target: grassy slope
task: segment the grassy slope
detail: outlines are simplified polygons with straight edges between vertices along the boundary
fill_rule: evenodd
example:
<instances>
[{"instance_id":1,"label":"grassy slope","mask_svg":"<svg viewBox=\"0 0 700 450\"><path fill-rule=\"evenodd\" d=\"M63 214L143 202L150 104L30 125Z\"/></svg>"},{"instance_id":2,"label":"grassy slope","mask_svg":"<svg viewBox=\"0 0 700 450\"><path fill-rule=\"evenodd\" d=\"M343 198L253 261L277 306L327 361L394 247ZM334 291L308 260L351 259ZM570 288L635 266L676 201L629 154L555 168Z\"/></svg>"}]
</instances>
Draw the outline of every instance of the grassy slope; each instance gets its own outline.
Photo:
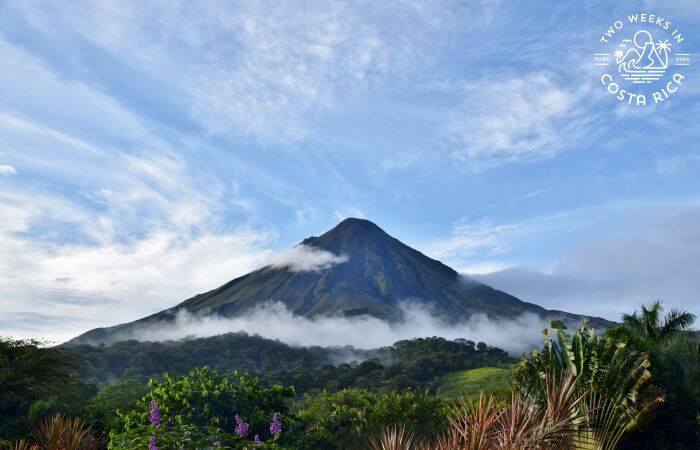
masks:
<instances>
[{"instance_id":1,"label":"grassy slope","mask_svg":"<svg viewBox=\"0 0 700 450\"><path fill-rule=\"evenodd\" d=\"M437 393L442 396L456 398L462 396L478 396L483 389L485 394L494 393L502 393L510 389L512 382L512 374L510 369L486 367L464 371L452 372L444 375L438 379L438 384Z\"/></svg>"}]
</instances>

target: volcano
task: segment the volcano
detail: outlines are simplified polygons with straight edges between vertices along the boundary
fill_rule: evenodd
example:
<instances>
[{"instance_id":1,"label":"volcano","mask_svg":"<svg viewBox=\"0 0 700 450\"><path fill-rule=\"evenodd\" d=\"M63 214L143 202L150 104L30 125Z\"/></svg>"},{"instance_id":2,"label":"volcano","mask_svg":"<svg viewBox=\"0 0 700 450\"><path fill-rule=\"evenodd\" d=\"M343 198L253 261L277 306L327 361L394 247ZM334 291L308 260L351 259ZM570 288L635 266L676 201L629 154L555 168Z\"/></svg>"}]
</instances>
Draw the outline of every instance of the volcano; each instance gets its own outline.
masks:
<instances>
[{"instance_id":1,"label":"volcano","mask_svg":"<svg viewBox=\"0 0 700 450\"><path fill-rule=\"evenodd\" d=\"M341 315L346 316L369 315L389 321L401 321L403 309L401 305L407 302L418 303L449 323L456 323L478 313L497 320L515 319L524 313L532 313L546 320L581 321L583 316L543 308L468 278L442 263L429 257L395 239L371 221L349 217L324 234L305 239L297 246L309 251L332 256L338 262L309 270L300 270L280 264L271 264L234 279L215 289L186 300L176 306L136 321L112 327L93 329L66 344L87 344L110 343L126 338L139 327L174 321L177 314L182 311L201 316L210 315L233 317L272 302L283 303L291 313L307 317ZM600 318L592 318L592 323L597 326L608 327L612 323Z\"/></svg>"}]
</instances>

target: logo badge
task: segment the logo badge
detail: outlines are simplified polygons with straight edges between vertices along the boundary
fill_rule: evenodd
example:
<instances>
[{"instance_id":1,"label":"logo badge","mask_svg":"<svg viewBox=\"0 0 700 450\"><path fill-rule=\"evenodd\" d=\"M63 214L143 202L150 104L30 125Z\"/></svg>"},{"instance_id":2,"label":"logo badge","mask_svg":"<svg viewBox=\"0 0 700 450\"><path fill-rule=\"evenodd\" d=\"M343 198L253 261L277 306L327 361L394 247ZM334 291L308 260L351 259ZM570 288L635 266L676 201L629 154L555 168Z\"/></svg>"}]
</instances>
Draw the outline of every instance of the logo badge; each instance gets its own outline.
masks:
<instances>
[{"instance_id":1,"label":"logo badge","mask_svg":"<svg viewBox=\"0 0 700 450\"><path fill-rule=\"evenodd\" d=\"M685 79L683 69L691 64L691 53L683 48L685 37L668 19L657 15L644 13L629 15L623 19L617 20L602 33L600 39L600 52L593 55L593 65L603 69L600 80L606 90L618 100L637 106L662 103L678 92Z\"/></svg>"}]
</instances>

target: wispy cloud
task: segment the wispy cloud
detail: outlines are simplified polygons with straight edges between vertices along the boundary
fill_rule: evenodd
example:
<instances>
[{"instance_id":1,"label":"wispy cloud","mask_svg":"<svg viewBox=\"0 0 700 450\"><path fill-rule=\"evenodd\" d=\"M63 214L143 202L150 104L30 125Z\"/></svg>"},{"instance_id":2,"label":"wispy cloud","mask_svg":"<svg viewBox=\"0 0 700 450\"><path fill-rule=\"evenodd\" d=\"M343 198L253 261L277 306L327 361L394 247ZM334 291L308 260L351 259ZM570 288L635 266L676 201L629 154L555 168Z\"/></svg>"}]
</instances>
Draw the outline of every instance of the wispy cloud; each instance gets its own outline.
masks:
<instances>
[{"instance_id":1,"label":"wispy cloud","mask_svg":"<svg viewBox=\"0 0 700 450\"><path fill-rule=\"evenodd\" d=\"M571 202L592 205L620 195L616 207L587 211L606 217L646 192L662 198L681 198L697 190L697 164L688 164L696 152L697 83L691 82L659 111L632 113L609 97L586 66L590 30L609 21L609 12L632 4L590 8L504 2L415 1L411 0L340 2L177 2L149 1L0 2L0 54L9 70L0 71L0 163L15 169L0 169L0 312L83 317L86 324L44 327L45 333L76 333L79 327L111 324L158 310L266 262L281 242L296 242L310 231L326 229L330 220L379 212L405 233L401 220L413 220L421 240L470 211L476 219L457 223L453 232L424 249L460 269L482 272L523 265L551 273L531 260L563 251L575 232L597 221L583 213L561 218L556 211L571 209ZM623 183L609 173L634 172L634 165L670 176L628 177ZM674 3L675 14L694 21L692 0ZM560 224L567 238L550 239ZM603 151L590 148L598 135ZM519 162L539 161L523 168Z\"/></svg>"},{"instance_id":2,"label":"wispy cloud","mask_svg":"<svg viewBox=\"0 0 700 450\"><path fill-rule=\"evenodd\" d=\"M519 204L532 199L540 196L547 193L548 189L537 189L539 190L532 191L515 198L507 203L507 207L512 208Z\"/></svg>"},{"instance_id":3,"label":"wispy cloud","mask_svg":"<svg viewBox=\"0 0 700 450\"><path fill-rule=\"evenodd\" d=\"M219 22L237 46L236 54L212 72L211 67L195 69L190 75L194 104L193 115L212 132L255 135L271 139L298 139L307 135L310 117L343 101L350 94L362 94L393 83L433 60L460 24L450 12L460 4L451 0L427 4L411 0L403 1L345 3L303 2L244 3L234 11L220 11ZM475 5L465 7L471 14L473 22L490 21L497 4Z\"/></svg>"},{"instance_id":4,"label":"wispy cloud","mask_svg":"<svg viewBox=\"0 0 700 450\"><path fill-rule=\"evenodd\" d=\"M64 316L53 314L45 314L34 311L29 312L4 312L0 320L0 328L4 333L13 332L22 337L31 336L39 340L50 339L48 343L60 343L62 336L58 335L48 336L45 333L46 329L58 329L66 327L67 324L78 327L86 323L85 319L78 316Z\"/></svg>"},{"instance_id":5,"label":"wispy cloud","mask_svg":"<svg viewBox=\"0 0 700 450\"><path fill-rule=\"evenodd\" d=\"M80 317L85 325L80 326L74 321L43 329L43 336L55 339L64 339L88 328L109 325L138 318L171 306L195 294L203 292L257 267L265 261L274 235L249 229L238 229L220 235L207 232L188 237L164 230L155 232L126 244L107 242L97 245L75 244L47 245L13 232L0 232L0 244L5 249L0 256L0 289L3 293L0 308L7 312L20 312ZM10 217L16 231L28 228L30 222L23 210L15 210ZM4 333L20 332L19 327L7 326ZM2 212L4 218L8 212L5 208Z\"/></svg>"},{"instance_id":6,"label":"wispy cloud","mask_svg":"<svg viewBox=\"0 0 700 450\"><path fill-rule=\"evenodd\" d=\"M0 310L9 314L35 314L77 318L42 329L45 337L60 339L74 335L83 329L134 319L167 307L197 293L205 291L261 265L277 235L272 228L252 221L249 204L232 184L211 176L186 157L190 142L171 130L166 139L153 131L151 121L89 83L62 78L42 60L0 38L0 52L13 70L0 73L2 84L26 92L20 96L6 89L0 99L4 110L0 115L0 143L11 150L11 162L23 171L0 191L0 268ZM5 328L5 333L29 333L26 325ZM227 224L224 216L232 211L242 219Z\"/></svg>"},{"instance_id":7,"label":"wispy cloud","mask_svg":"<svg viewBox=\"0 0 700 450\"><path fill-rule=\"evenodd\" d=\"M521 223L507 224L494 224L491 220L483 219L475 222L462 219L452 229L449 237L429 243L426 249L430 255L436 258L449 260L473 256L477 253L481 255L494 255L501 254L507 251L509 241L519 234L527 232L527 225Z\"/></svg>"},{"instance_id":8,"label":"wispy cloud","mask_svg":"<svg viewBox=\"0 0 700 450\"><path fill-rule=\"evenodd\" d=\"M532 72L526 74L492 75L476 81L465 82L460 94L463 98L462 107L452 110L444 128L445 138L453 148L452 155L473 170L480 170L513 162L538 160L550 158L560 151L570 148L586 131L591 119L589 112L581 105L587 90L587 85L573 87L558 79L555 75L545 72Z\"/></svg>"},{"instance_id":9,"label":"wispy cloud","mask_svg":"<svg viewBox=\"0 0 700 450\"><path fill-rule=\"evenodd\" d=\"M293 272L306 272L311 271L316 272L327 269L335 265L347 262L349 258L345 255L336 255L331 252L303 245L298 245L288 250L277 253L272 259L271 265L274 267L284 267Z\"/></svg>"},{"instance_id":10,"label":"wispy cloud","mask_svg":"<svg viewBox=\"0 0 700 450\"><path fill-rule=\"evenodd\" d=\"M0 164L0 176L9 176L17 174L17 169L14 167L10 165Z\"/></svg>"},{"instance_id":11,"label":"wispy cloud","mask_svg":"<svg viewBox=\"0 0 700 450\"><path fill-rule=\"evenodd\" d=\"M541 330L547 326L546 322L534 314L525 314L514 320L490 320L484 315L476 315L459 323L449 323L431 314L430 310L412 302L400 305L403 320L393 323L369 316L351 317L324 316L309 318L292 314L282 303L271 303L249 311L237 317L229 318L218 316L197 317L184 312L178 314L174 323L151 324L121 335L116 339L161 340L173 340L191 336L206 337L228 332L243 331L297 346L340 346L351 345L356 348L369 349L390 345L400 340L428 336L439 336L451 339L463 338L487 343L504 349L516 355L530 350L541 343Z\"/></svg>"},{"instance_id":12,"label":"wispy cloud","mask_svg":"<svg viewBox=\"0 0 700 450\"><path fill-rule=\"evenodd\" d=\"M460 2L448 1L428 4L416 1L342 3L312 1L300 2L204 2L176 5L166 2L81 3L51 12L28 5L14 5L36 27L54 35L60 30L69 30L102 49L126 58L135 66L149 67L154 75L180 94L180 100L189 104L191 116L211 133L258 137L268 140L297 140L307 133L309 116L340 101L351 92L361 93L386 82L387 77L399 78L434 57L436 48L442 46L459 23L451 13ZM494 6L469 6L473 21L488 21L493 16Z\"/></svg>"},{"instance_id":13,"label":"wispy cloud","mask_svg":"<svg viewBox=\"0 0 700 450\"><path fill-rule=\"evenodd\" d=\"M337 210L334 212L334 216L339 222L347 218L358 218L365 219L366 217L363 211L356 207L349 207L341 210Z\"/></svg>"}]
</instances>

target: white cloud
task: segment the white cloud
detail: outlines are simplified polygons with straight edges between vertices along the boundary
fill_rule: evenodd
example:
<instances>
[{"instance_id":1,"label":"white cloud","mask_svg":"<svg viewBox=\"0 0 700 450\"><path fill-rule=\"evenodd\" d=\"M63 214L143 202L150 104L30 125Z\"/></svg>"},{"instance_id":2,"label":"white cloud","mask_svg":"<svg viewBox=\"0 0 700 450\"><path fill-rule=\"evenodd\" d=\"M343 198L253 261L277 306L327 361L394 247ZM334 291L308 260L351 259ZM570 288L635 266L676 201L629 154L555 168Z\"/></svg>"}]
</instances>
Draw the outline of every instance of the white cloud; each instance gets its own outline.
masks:
<instances>
[{"instance_id":1,"label":"white cloud","mask_svg":"<svg viewBox=\"0 0 700 450\"><path fill-rule=\"evenodd\" d=\"M41 61L0 38L0 53L13 70L0 72L0 82L17 90L5 90L2 99L4 110L0 115L0 145L12 152L13 164L31 170L33 177L20 177L0 193L0 290L0 312L18 320L3 324L3 333L60 340L96 326L107 326L162 310L190 296L212 288L263 263L277 235L261 224L254 225L248 210L251 204L229 185L193 167L186 154L191 141L178 139L178 132L170 132L174 145L153 131L152 124L120 102L88 84L59 77ZM48 322L47 317L61 317L66 320ZM36 315L36 325L28 322L29 315ZM235 212L235 220L226 214Z\"/></svg>"},{"instance_id":2,"label":"white cloud","mask_svg":"<svg viewBox=\"0 0 700 450\"><path fill-rule=\"evenodd\" d=\"M527 201L531 200L544 194L548 192L548 189L539 189L534 191L526 193L520 196L515 198L507 203L507 207L511 208L517 205Z\"/></svg>"},{"instance_id":3,"label":"white cloud","mask_svg":"<svg viewBox=\"0 0 700 450\"><path fill-rule=\"evenodd\" d=\"M645 205L613 213L601 209L578 215L580 219L590 214L604 218L600 232L596 235L577 241L570 250L556 256L549 269L518 265L488 274L474 275L477 279L525 300L550 308L603 316L613 320L619 319L620 314L638 309L641 304L661 299L670 307L680 307L699 315L697 296L700 291L700 279L697 275L697 262L700 258L700 207L695 206L661 205ZM566 233L566 229L560 229L558 233Z\"/></svg>"},{"instance_id":4,"label":"white cloud","mask_svg":"<svg viewBox=\"0 0 700 450\"><path fill-rule=\"evenodd\" d=\"M317 272L328 269L335 265L344 263L348 261L347 255L336 255L330 252L313 247L302 245L298 245L288 250L277 253L271 260L272 267L285 267L294 272L302 272L313 271Z\"/></svg>"},{"instance_id":5,"label":"white cloud","mask_svg":"<svg viewBox=\"0 0 700 450\"><path fill-rule=\"evenodd\" d=\"M56 8L17 4L12 6L37 29L60 40L66 32L78 36L135 67L144 67L165 86L177 93L178 102L187 103L192 117L211 133L250 136L274 140L299 139L307 133L310 116L343 101L352 93L365 92L386 81L389 75L393 81L432 60L456 28L465 25L455 18L454 9L465 8L453 0L428 3L408 0L382 2L364 1L347 3L310 1L206 2L175 4L168 2L77 2ZM492 4L469 4L470 24L490 21L496 7Z\"/></svg>"},{"instance_id":6,"label":"white cloud","mask_svg":"<svg viewBox=\"0 0 700 450\"><path fill-rule=\"evenodd\" d=\"M581 106L589 88L588 84L573 87L559 80L552 74L544 72L532 72L524 75L494 75L482 79L465 82L459 94L463 95L463 104L449 114L444 130L445 138L453 149L452 155L463 162L470 168L477 171L511 162L546 159L565 149L583 135L593 116Z\"/></svg>"},{"instance_id":7,"label":"white cloud","mask_svg":"<svg viewBox=\"0 0 700 450\"><path fill-rule=\"evenodd\" d=\"M44 329L38 328L30 336L62 340L94 327L105 326L136 319L172 306L191 296L208 290L259 266L267 257L266 248L274 236L245 228L221 235L206 234L186 239L168 231L160 231L127 245L113 243L96 246L74 244L46 248L7 233L0 234L0 244L7 250L0 255L0 290L3 294L0 309L9 314L32 314L69 317L73 320ZM27 336L21 326L6 325L2 332Z\"/></svg>"},{"instance_id":8,"label":"white cloud","mask_svg":"<svg viewBox=\"0 0 700 450\"><path fill-rule=\"evenodd\" d=\"M325 109L337 109L376 92L402 93L400 83L418 68L422 80L453 31L494 17L494 2L471 3L466 7L453 1L428 2L402 0L394 2L331 3L323 2L207 2L189 3L121 1L46 3L17 2L2 6L8 17L18 13L18 29L26 24L47 47L21 46L0 38L0 53L10 70L0 71L2 111L0 115L0 149L21 172L0 194L0 238L4 251L0 253L1 310L21 319L25 310L66 318L81 318L86 325L109 324L168 306L193 292L214 287L204 279L224 281L266 260L274 235L255 217L256 203L215 175L209 161L242 168L235 173L276 201L298 211L298 222L313 222L334 209L298 204L305 191L299 179L310 172L300 170L284 178L270 169L272 158L263 157L264 175L245 162L246 140L226 141L216 153L211 149L222 142L199 136L189 116L212 133L289 140L308 135ZM587 87L546 72L521 72L460 82L460 106L447 111L446 135L455 156L477 170L511 161L542 159L566 149L594 119L581 110ZM434 255L460 261L461 267L482 272L504 267L503 259L513 247L512 236L527 236L531 229L519 224L459 224L451 237L436 244ZM345 190L355 182L342 176L356 168L339 157L327 165ZM418 166L424 154L419 150L415 160L381 158L380 171ZM553 39L539 40L549 69L561 72L552 58ZM659 173L679 171L682 157L657 161ZM582 60L568 45L567 71ZM355 208L335 212L338 218L365 215ZM327 204L351 204L362 195L349 195ZM104 302L105 312L89 306L82 311L77 303ZM675 116L664 130L678 133ZM205 162L201 171L192 163L200 154ZM220 260L224 268L219 272L208 254ZM96 55L109 64L90 65ZM331 171L319 171L309 178L320 179ZM167 128L171 120L187 132ZM55 52L71 49L71 58ZM310 159L298 164L322 165Z\"/></svg>"},{"instance_id":9,"label":"white cloud","mask_svg":"<svg viewBox=\"0 0 700 450\"><path fill-rule=\"evenodd\" d=\"M8 165L0 164L0 176L9 176L17 174L17 172L16 168L10 165Z\"/></svg>"},{"instance_id":10,"label":"white cloud","mask_svg":"<svg viewBox=\"0 0 700 450\"><path fill-rule=\"evenodd\" d=\"M271 303L252 310L238 317L226 318L219 316L196 317L184 312L179 313L174 324L149 325L126 335L120 335L117 339L162 340L172 340L192 336L203 337L237 331L244 331L297 346L321 345L326 346L340 346L351 345L356 348L369 349L390 345L399 340L430 336L440 336L449 339L463 338L478 341L502 348L516 355L540 346L542 341L541 331L548 324L534 314L525 314L514 320L490 320L484 315L476 315L460 323L450 324L432 315L430 311L419 305L407 303L400 306L404 319L393 324L371 316L343 317L322 317L307 318L293 314L280 303Z\"/></svg>"},{"instance_id":11,"label":"white cloud","mask_svg":"<svg viewBox=\"0 0 700 450\"><path fill-rule=\"evenodd\" d=\"M0 72L0 84L14 87L4 91L2 97L3 111L0 115L0 124L7 130L20 134L40 136L51 139L72 150L73 155L88 158L108 154L114 145L104 149L103 145L109 137L118 142L122 139L139 142L138 148L150 151L165 151L167 146L159 136L150 130L146 119L132 112L119 100L106 94L86 81L78 81L64 78L38 57L0 37L0 52L5 63L12 66L14 70ZM8 139L3 145L21 156L13 141ZM44 149L47 154L52 150ZM101 142L96 145L97 138Z\"/></svg>"},{"instance_id":12,"label":"white cloud","mask_svg":"<svg viewBox=\"0 0 700 450\"><path fill-rule=\"evenodd\" d=\"M244 226L218 232L216 222L210 219L211 206L196 199L197 194L182 192L187 196L179 200L166 198L157 190L141 190L137 187L114 185L113 189L96 192L103 204L96 211L71 198L19 187L10 192L0 192L0 246L4 249L0 254L0 310L9 313L37 313L77 318L73 322L44 331L47 337L77 333L76 322L84 323L83 327L103 326L134 319L170 306L192 295L212 288L262 264L267 258L267 247L277 238L274 233ZM148 215L132 211L140 205L159 209ZM134 229L130 225L136 221L147 222L146 228ZM134 222L128 215L137 215ZM10 326L5 332L13 332Z\"/></svg>"},{"instance_id":13,"label":"white cloud","mask_svg":"<svg viewBox=\"0 0 700 450\"><path fill-rule=\"evenodd\" d=\"M453 268L459 272L471 275L479 275L488 274L512 267L512 263L497 261L482 261L480 262L468 263Z\"/></svg>"},{"instance_id":14,"label":"white cloud","mask_svg":"<svg viewBox=\"0 0 700 450\"><path fill-rule=\"evenodd\" d=\"M102 182L110 188L100 188L75 196L57 192L45 192L32 186L18 185L0 195L0 245L4 250L0 255L0 310L9 314L36 314L73 318L41 330L40 335L54 339L65 339L87 329L135 319L171 306L193 295L210 289L259 266L266 261L269 247L276 238L276 233L245 225L223 227L216 213L221 195L216 186L199 186L187 173L188 168L182 161L153 157L114 159L102 167L95 166L93 175L103 173ZM4 332L37 337L37 332L23 327L21 320L16 327L7 326Z\"/></svg>"},{"instance_id":15,"label":"white cloud","mask_svg":"<svg viewBox=\"0 0 700 450\"><path fill-rule=\"evenodd\" d=\"M354 207L350 207L342 210L336 210L334 213L335 218L339 221L349 218L355 218L366 219L366 216L363 211L358 208Z\"/></svg>"},{"instance_id":16,"label":"white cloud","mask_svg":"<svg viewBox=\"0 0 700 450\"><path fill-rule=\"evenodd\" d=\"M503 224L495 224L489 220L485 219L474 222L461 220L452 228L450 237L431 242L426 245L426 250L433 258L452 260L477 255L497 255L505 253L508 249L508 241L512 239L517 235L527 232L528 227L525 223Z\"/></svg>"},{"instance_id":17,"label":"white cloud","mask_svg":"<svg viewBox=\"0 0 700 450\"><path fill-rule=\"evenodd\" d=\"M247 3L238 5L235 11L220 11L220 23L227 33L226 38L237 44L236 54L224 55L219 67L198 67L189 74L188 85L192 88L194 117L213 133L229 133L260 136L269 139L300 139L307 133L307 115L331 107L350 92L365 91L388 75L399 76L428 57L426 38L447 26L449 16L440 8L404 1L398 8L388 3L367 2L362 4L317 2L274 2L274 6L266 3Z\"/></svg>"}]
</instances>

